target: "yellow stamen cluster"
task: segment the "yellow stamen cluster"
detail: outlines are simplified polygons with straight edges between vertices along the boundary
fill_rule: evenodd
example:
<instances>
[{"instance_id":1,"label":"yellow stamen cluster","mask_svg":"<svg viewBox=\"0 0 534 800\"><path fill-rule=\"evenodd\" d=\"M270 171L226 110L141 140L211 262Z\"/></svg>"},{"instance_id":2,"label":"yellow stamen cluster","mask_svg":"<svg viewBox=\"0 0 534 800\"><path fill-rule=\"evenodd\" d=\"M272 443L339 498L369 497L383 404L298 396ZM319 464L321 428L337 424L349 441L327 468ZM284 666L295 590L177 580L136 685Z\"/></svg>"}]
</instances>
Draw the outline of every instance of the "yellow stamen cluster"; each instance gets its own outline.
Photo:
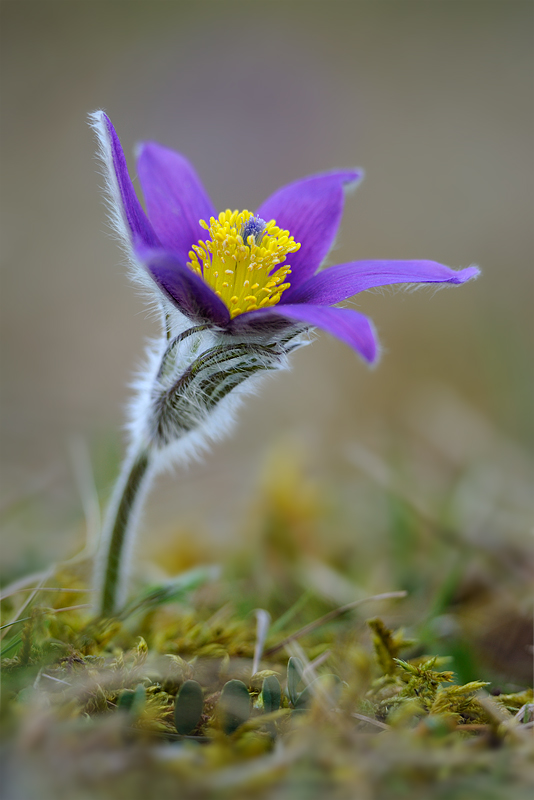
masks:
<instances>
[{"instance_id":1,"label":"yellow stamen cluster","mask_svg":"<svg viewBox=\"0 0 534 800\"><path fill-rule=\"evenodd\" d=\"M287 253L295 252L301 247L287 231L277 227L274 220L265 223L247 210L241 212L228 210L220 213L217 220L212 216L208 223L200 219L200 225L209 232L209 238L191 247L188 266L209 285L228 307L231 317L259 308L269 307L278 303L284 290L290 286L290 282L284 282L291 270L289 265L274 269L279 264L285 262Z\"/></svg>"}]
</instances>

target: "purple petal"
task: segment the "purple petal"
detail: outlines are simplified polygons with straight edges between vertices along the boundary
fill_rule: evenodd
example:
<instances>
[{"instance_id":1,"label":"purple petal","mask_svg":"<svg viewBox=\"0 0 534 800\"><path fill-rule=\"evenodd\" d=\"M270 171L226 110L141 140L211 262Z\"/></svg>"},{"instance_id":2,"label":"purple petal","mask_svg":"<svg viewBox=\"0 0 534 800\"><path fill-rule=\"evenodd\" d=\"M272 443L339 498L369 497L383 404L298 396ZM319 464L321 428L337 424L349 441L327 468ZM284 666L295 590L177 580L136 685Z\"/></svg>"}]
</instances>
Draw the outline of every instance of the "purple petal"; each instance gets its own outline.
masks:
<instances>
[{"instance_id":1,"label":"purple petal","mask_svg":"<svg viewBox=\"0 0 534 800\"><path fill-rule=\"evenodd\" d=\"M328 305L339 302L369 288L393 284L442 283L461 284L479 275L479 269L473 266L457 271L436 262L423 260L413 261L372 261L348 262L347 263L331 267L314 276L293 290L289 289L285 291L279 304L283 305L286 298L291 303L313 303L321 305Z\"/></svg>"},{"instance_id":2,"label":"purple petal","mask_svg":"<svg viewBox=\"0 0 534 800\"><path fill-rule=\"evenodd\" d=\"M300 250L288 256L288 263L292 266L291 282L292 286L298 285L313 275L332 247L342 216L344 201L344 185L355 184L361 180L364 172L356 170L347 170L312 176L295 182L280 189L264 202L257 211L257 215L267 221L274 218L278 226L289 231L296 241L301 244Z\"/></svg>"},{"instance_id":3,"label":"purple petal","mask_svg":"<svg viewBox=\"0 0 534 800\"><path fill-rule=\"evenodd\" d=\"M369 363L376 361L378 354L378 348L377 339L371 322L366 316L352 309L305 305L284 305L278 304L275 308L261 309L243 314L235 318L232 322L233 333L246 332L247 328L251 331L255 328L259 330L270 324L274 326L287 321L300 322L324 329L347 344L355 350Z\"/></svg>"},{"instance_id":4,"label":"purple petal","mask_svg":"<svg viewBox=\"0 0 534 800\"><path fill-rule=\"evenodd\" d=\"M216 216L217 213L196 172L188 160L179 153L152 142L148 142L141 145L138 152L138 173L147 206L148 215L155 230L165 249L175 252L184 264L190 259L188 255L192 245L205 237L205 230L199 226L199 219L209 221L210 216Z\"/></svg>"},{"instance_id":5,"label":"purple petal","mask_svg":"<svg viewBox=\"0 0 534 800\"><path fill-rule=\"evenodd\" d=\"M225 305L206 283L190 269L179 261L177 257L162 250L138 248L136 254L158 286L177 308L187 317L198 322L208 322L220 326L226 326L230 318L228 310Z\"/></svg>"},{"instance_id":6,"label":"purple petal","mask_svg":"<svg viewBox=\"0 0 534 800\"><path fill-rule=\"evenodd\" d=\"M119 139L111 122L104 112L98 111L91 115L91 122L100 142L102 158L107 172L108 188L111 198L113 217L120 234L126 234L126 238L135 245L143 245L149 247L157 247L161 245L137 197L129 175L124 154ZM127 231L123 231L126 225Z\"/></svg>"}]
</instances>

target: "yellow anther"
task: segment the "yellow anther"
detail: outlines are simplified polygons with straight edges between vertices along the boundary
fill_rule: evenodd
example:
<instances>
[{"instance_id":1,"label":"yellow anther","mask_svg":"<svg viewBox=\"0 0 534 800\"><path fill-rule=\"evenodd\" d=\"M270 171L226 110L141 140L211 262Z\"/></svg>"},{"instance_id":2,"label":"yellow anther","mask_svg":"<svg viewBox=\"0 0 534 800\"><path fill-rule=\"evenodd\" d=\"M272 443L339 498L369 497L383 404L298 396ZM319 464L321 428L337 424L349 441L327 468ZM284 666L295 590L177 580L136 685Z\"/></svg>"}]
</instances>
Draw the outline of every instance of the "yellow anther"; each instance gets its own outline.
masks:
<instances>
[{"instance_id":1,"label":"yellow anther","mask_svg":"<svg viewBox=\"0 0 534 800\"><path fill-rule=\"evenodd\" d=\"M284 290L291 286L286 277L292 272L286 261L286 256L300 248L288 231L278 228L274 220L266 222L256 217L249 211L238 212L227 209L216 217L211 217L208 223L200 219L200 226L210 234L205 241L201 240L190 249L188 267L205 281L223 301L228 308L232 317L259 307L277 305Z\"/></svg>"}]
</instances>

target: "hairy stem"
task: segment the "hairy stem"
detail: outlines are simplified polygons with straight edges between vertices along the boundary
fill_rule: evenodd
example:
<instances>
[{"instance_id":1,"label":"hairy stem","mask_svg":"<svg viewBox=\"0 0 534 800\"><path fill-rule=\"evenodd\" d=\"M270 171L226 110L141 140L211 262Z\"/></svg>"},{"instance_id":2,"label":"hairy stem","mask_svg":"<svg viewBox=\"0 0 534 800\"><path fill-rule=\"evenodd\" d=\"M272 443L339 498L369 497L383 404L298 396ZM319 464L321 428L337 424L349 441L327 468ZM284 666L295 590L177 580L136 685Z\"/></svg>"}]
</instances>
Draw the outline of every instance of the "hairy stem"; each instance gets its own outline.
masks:
<instances>
[{"instance_id":1,"label":"hairy stem","mask_svg":"<svg viewBox=\"0 0 534 800\"><path fill-rule=\"evenodd\" d=\"M117 610L118 603L124 600L123 594L127 575L127 568L137 514L147 487L148 470L150 462L148 451L144 449L132 457L126 460L109 508L97 565L96 581L99 594L98 609L101 616L112 616Z\"/></svg>"},{"instance_id":2,"label":"hairy stem","mask_svg":"<svg viewBox=\"0 0 534 800\"><path fill-rule=\"evenodd\" d=\"M129 454L126 458L109 506L96 562L95 583L100 615L106 617L116 614L125 599L132 546L139 511L154 471L153 462L162 463L160 458L170 446L184 438L186 452L189 445L187 438L192 432L201 442L210 415L224 398L257 373L283 367L286 354L298 344L291 346L291 341L299 332L292 331L291 335L266 343L248 341L213 344L212 333L182 345L185 340L209 329L208 323L185 330L170 341L170 324L167 319L167 343L157 370L140 389L141 413L132 428L135 432ZM175 447L170 458L176 458L178 452Z\"/></svg>"}]
</instances>

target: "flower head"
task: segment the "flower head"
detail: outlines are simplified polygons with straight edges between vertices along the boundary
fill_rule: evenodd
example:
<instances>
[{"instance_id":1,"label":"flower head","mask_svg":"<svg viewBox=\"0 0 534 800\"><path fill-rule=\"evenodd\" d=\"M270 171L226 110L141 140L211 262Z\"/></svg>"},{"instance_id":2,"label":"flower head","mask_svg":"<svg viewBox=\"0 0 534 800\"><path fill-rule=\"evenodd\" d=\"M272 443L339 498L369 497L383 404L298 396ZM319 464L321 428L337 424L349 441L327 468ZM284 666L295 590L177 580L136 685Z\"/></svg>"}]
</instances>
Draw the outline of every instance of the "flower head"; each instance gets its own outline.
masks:
<instances>
[{"instance_id":1,"label":"flower head","mask_svg":"<svg viewBox=\"0 0 534 800\"><path fill-rule=\"evenodd\" d=\"M226 210L218 214L195 171L185 157L154 142L143 143L138 150L138 175L146 203L146 214L133 188L119 139L107 115L96 111L91 120L99 137L112 203L112 214L141 277L148 276L160 295L194 324L206 325L223 334L244 339L275 334L281 336L309 325L322 328L351 346L370 364L377 359L378 344L371 320L355 310L335 305L368 288L394 284L460 284L478 275L477 267L455 270L430 260L402 261L379 260L347 262L318 272L335 239L342 216L345 187L356 186L363 176L360 170L342 170L315 175L290 184L277 191L254 212Z\"/></svg>"}]
</instances>

